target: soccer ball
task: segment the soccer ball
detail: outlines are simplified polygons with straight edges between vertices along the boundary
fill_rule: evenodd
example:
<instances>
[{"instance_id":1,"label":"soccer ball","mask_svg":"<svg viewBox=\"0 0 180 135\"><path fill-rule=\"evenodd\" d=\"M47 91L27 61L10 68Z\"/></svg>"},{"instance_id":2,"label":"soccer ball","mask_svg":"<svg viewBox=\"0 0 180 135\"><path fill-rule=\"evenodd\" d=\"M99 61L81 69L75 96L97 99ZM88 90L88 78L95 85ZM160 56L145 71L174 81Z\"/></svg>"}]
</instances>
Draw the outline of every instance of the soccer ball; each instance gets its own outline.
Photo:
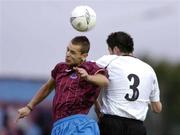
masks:
<instances>
[{"instance_id":1,"label":"soccer ball","mask_svg":"<svg viewBox=\"0 0 180 135\"><path fill-rule=\"evenodd\" d=\"M71 14L70 22L74 29L78 30L76 31L85 32L90 30L95 26L96 22L96 14L94 10L88 6L78 6L74 8Z\"/></svg>"}]
</instances>

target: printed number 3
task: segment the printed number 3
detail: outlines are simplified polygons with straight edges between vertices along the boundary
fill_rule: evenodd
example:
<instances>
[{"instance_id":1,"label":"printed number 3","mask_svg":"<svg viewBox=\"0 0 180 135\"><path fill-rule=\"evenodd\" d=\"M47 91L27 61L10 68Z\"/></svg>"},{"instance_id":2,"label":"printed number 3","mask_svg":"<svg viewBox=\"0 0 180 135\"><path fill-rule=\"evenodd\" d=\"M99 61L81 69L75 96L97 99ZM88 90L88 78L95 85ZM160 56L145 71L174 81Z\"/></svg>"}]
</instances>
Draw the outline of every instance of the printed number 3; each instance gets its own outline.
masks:
<instances>
[{"instance_id":1,"label":"printed number 3","mask_svg":"<svg viewBox=\"0 0 180 135\"><path fill-rule=\"evenodd\" d=\"M139 77L137 75L133 74L129 74L128 77L128 78L130 82L133 77L134 81L133 85L130 85L130 89L134 90L133 91L133 93L132 97L129 97L129 94L127 94L125 95L125 99L127 99L129 101L133 101L137 100L139 96L139 92L138 88L137 88L140 82Z\"/></svg>"}]
</instances>

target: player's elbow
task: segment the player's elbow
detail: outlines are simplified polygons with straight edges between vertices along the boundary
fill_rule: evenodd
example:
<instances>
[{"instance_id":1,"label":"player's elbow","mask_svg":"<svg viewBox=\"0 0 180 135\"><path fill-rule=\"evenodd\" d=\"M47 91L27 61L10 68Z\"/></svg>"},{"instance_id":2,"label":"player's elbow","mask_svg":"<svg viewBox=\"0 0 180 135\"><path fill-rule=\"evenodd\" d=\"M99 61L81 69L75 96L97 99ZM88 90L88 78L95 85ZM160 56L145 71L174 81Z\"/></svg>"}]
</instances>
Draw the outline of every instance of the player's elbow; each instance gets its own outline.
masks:
<instances>
[{"instance_id":1,"label":"player's elbow","mask_svg":"<svg viewBox=\"0 0 180 135\"><path fill-rule=\"evenodd\" d=\"M109 83L109 80L105 78L102 79L104 80L100 80L102 81L97 84L102 88L104 88L108 87Z\"/></svg>"},{"instance_id":2,"label":"player's elbow","mask_svg":"<svg viewBox=\"0 0 180 135\"><path fill-rule=\"evenodd\" d=\"M151 107L153 112L158 113L160 113L162 110L162 105L160 101L158 102L151 102Z\"/></svg>"},{"instance_id":3,"label":"player's elbow","mask_svg":"<svg viewBox=\"0 0 180 135\"><path fill-rule=\"evenodd\" d=\"M109 81L107 77L103 75L99 74L97 74L94 79L92 75L91 77L90 75L89 80L95 81L93 82L102 88L106 88L109 84Z\"/></svg>"},{"instance_id":4,"label":"player's elbow","mask_svg":"<svg viewBox=\"0 0 180 135\"><path fill-rule=\"evenodd\" d=\"M154 109L155 114L156 113L160 113L162 111L162 107L158 107Z\"/></svg>"},{"instance_id":5,"label":"player's elbow","mask_svg":"<svg viewBox=\"0 0 180 135\"><path fill-rule=\"evenodd\" d=\"M104 87L108 87L109 83L109 80L106 78L105 77L104 83Z\"/></svg>"}]
</instances>

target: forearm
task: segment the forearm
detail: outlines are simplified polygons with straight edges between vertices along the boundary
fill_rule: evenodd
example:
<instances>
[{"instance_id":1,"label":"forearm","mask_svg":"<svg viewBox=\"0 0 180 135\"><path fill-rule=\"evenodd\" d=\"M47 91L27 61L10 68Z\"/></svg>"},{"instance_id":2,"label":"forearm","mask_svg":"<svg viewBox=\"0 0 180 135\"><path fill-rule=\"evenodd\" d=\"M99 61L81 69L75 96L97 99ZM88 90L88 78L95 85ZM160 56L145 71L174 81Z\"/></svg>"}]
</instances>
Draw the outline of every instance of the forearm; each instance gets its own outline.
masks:
<instances>
[{"instance_id":1,"label":"forearm","mask_svg":"<svg viewBox=\"0 0 180 135\"><path fill-rule=\"evenodd\" d=\"M42 101L51 93L54 88L54 82L53 84L51 80L49 81L41 87L35 95L28 104L28 107L29 105L32 109Z\"/></svg>"},{"instance_id":2,"label":"forearm","mask_svg":"<svg viewBox=\"0 0 180 135\"><path fill-rule=\"evenodd\" d=\"M85 80L97 85L101 87L107 87L109 82L109 81L106 76L105 76L101 74L89 75L85 69L81 68L79 68L75 67L74 70L76 70L79 76L83 79L85 79Z\"/></svg>"},{"instance_id":3,"label":"forearm","mask_svg":"<svg viewBox=\"0 0 180 135\"><path fill-rule=\"evenodd\" d=\"M36 94L31 100L28 104L31 108L33 108L42 101L49 95L50 91L46 90L44 90L44 86L41 87L43 88L40 88Z\"/></svg>"},{"instance_id":4,"label":"forearm","mask_svg":"<svg viewBox=\"0 0 180 135\"><path fill-rule=\"evenodd\" d=\"M101 106L98 100L97 99L94 105L95 105L95 111L98 118L99 119L104 115L101 113L100 109L101 111L100 107L101 109Z\"/></svg>"},{"instance_id":5,"label":"forearm","mask_svg":"<svg viewBox=\"0 0 180 135\"><path fill-rule=\"evenodd\" d=\"M105 76L100 74L95 74L97 75L88 75L87 80L88 81L93 83L101 87L107 87L109 83L109 81Z\"/></svg>"},{"instance_id":6,"label":"forearm","mask_svg":"<svg viewBox=\"0 0 180 135\"><path fill-rule=\"evenodd\" d=\"M40 88L36 94L32 99L26 106L19 109L18 111L18 115L17 120L25 117L28 116L35 106L40 103L43 99L45 99L54 88L55 84L55 82L52 78L50 79Z\"/></svg>"},{"instance_id":7,"label":"forearm","mask_svg":"<svg viewBox=\"0 0 180 135\"><path fill-rule=\"evenodd\" d=\"M96 100L94 104L95 106L95 110L96 112L100 112L100 104L98 100Z\"/></svg>"}]
</instances>

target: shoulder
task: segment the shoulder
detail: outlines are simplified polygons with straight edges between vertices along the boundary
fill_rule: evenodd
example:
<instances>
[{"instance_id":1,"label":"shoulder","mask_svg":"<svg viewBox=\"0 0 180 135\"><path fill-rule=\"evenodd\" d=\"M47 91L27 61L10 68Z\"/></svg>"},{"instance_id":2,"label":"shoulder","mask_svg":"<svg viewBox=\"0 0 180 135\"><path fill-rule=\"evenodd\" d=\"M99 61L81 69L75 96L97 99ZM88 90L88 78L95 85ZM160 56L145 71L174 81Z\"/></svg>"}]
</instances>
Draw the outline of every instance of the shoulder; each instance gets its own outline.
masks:
<instances>
[{"instance_id":1,"label":"shoulder","mask_svg":"<svg viewBox=\"0 0 180 135\"><path fill-rule=\"evenodd\" d=\"M119 56L116 55L105 55L96 60L96 62L99 61L106 60L110 60Z\"/></svg>"},{"instance_id":2,"label":"shoulder","mask_svg":"<svg viewBox=\"0 0 180 135\"><path fill-rule=\"evenodd\" d=\"M67 69L67 64L64 62L60 62L62 63L57 63L54 68L53 70L60 71Z\"/></svg>"},{"instance_id":3,"label":"shoulder","mask_svg":"<svg viewBox=\"0 0 180 135\"><path fill-rule=\"evenodd\" d=\"M99 66L95 63L97 62L89 61L87 61L83 63L79 66L85 68L87 70L89 70L93 68L97 68Z\"/></svg>"},{"instance_id":4,"label":"shoulder","mask_svg":"<svg viewBox=\"0 0 180 135\"><path fill-rule=\"evenodd\" d=\"M66 63L64 62L59 62L61 63L57 63L55 67L61 68L66 67L67 67Z\"/></svg>"},{"instance_id":5,"label":"shoulder","mask_svg":"<svg viewBox=\"0 0 180 135\"><path fill-rule=\"evenodd\" d=\"M141 65L142 70L143 69L147 69L145 70L149 72L149 74L151 74L154 78L156 75L156 74L153 67L149 64L148 63L143 61L139 59L138 59L142 64Z\"/></svg>"},{"instance_id":6,"label":"shoulder","mask_svg":"<svg viewBox=\"0 0 180 135\"><path fill-rule=\"evenodd\" d=\"M154 72L154 70L152 66L146 62L145 62L141 60L140 60L144 65L145 66L152 72Z\"/></svg>"},{"instance_id":7,"label":"shoulder","mask_svg":"<svg viewBox=\"0 0 180 135\"><path fill-rule=\"evenodd\" d=\"M105 55L96 60L97 65L101 67L105 67L114 59L118 57L117 55Z\"/></svg>"},{"instance_id":8,"label":"shoulder","mask_svg":"<svg viewBox=\"0 0 180 135\"><path fill-rule=\"evenodd\" d=\"M57 75L57 74L61 73L65 71L66 68L67 70L67 64L63 62L56 64L54 68L51 72L51 76L55 79Z\"/></svg>"},{"instance_id":9,"label":"shoulder","mask_svg":"<svg viewBox=\"0 0 180 135\"><path fill-rule=\"evenodd\" d=\"M80 67L85 69L88 73L92 75L93 74L95 74L101 72L103 74L107 73L106 72L106 70L102 68L99 67L96 63L97 62L88 61L86 62L84 62L84 63L80 65Z\"/></svg>"}]
</instances>

